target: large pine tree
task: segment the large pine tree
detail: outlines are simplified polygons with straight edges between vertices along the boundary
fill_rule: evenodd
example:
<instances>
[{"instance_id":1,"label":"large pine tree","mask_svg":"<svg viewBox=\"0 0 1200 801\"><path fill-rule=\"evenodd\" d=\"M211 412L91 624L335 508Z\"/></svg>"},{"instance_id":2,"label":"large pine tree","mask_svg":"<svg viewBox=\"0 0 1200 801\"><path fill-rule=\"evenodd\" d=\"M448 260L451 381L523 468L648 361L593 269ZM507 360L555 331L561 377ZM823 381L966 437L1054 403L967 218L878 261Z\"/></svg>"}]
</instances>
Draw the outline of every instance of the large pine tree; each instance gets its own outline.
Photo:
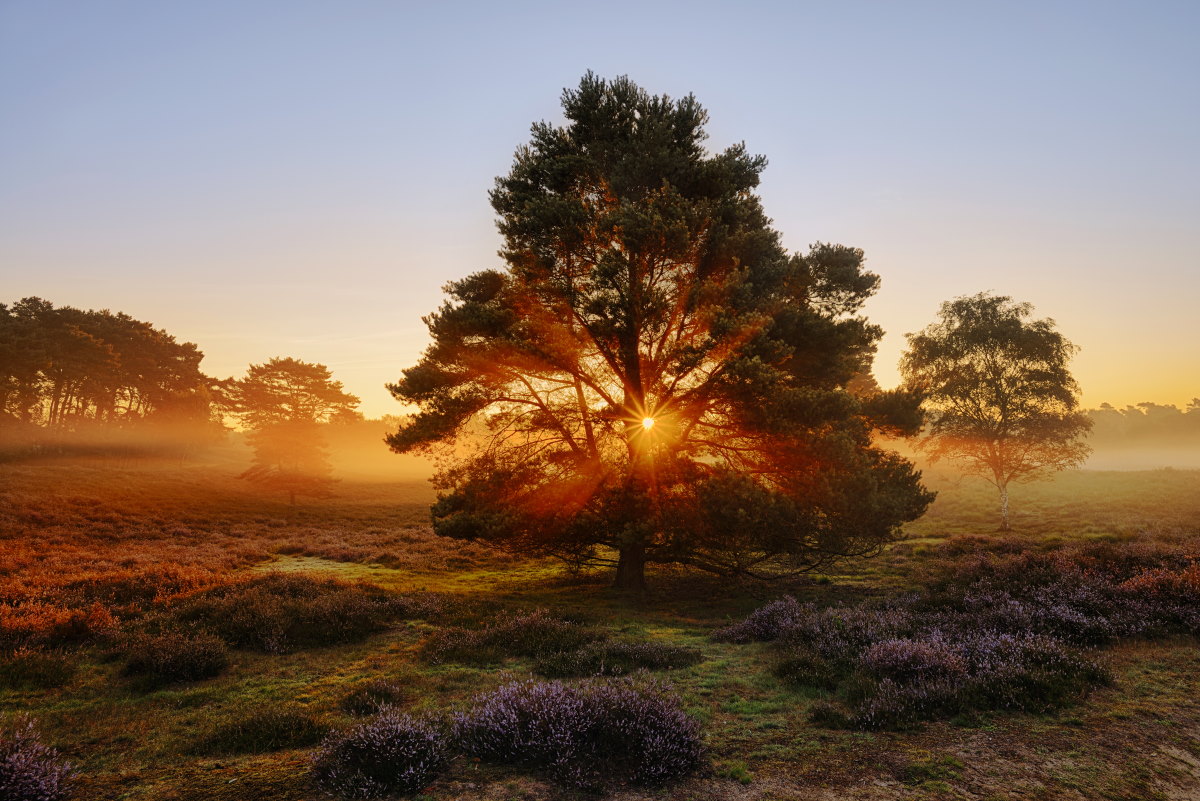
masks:
<instances>
[{"instance_id":1,"label":"large pine tree","mask_svg":"<svg viewBox=\"0 0 1200 801\"><path fill-rule=\"evenodd\" d=\"M704 148L706 113L691 95L680 100L650 95L626 78L607 81L590 74L562 96L566 126L539 122L490 196L505 244L506 269L479 272L447 287L451 299L426 319L433 341L420 362L389 388L397 399L420 409L388 442L399 452L445 445L450 462L435 480L442 495L433 510L436 530L449 536L490 539L522 552L552 554L582 564L615 563L618 587L642 588L646 563L682 563L725 574L771 575L808 570L840 556L869 553L894 537L899 525L920 515L931 499L909 462L871 445L873 428L910 431L919 423L914 401L906 395L879 393L865 399L846 389L867 371L880 331L857 314L879 283L856 248L818 244L805 255L787 255L754 193L766 161L738 145L712 155Z\"/></svg>"}]
</instances>

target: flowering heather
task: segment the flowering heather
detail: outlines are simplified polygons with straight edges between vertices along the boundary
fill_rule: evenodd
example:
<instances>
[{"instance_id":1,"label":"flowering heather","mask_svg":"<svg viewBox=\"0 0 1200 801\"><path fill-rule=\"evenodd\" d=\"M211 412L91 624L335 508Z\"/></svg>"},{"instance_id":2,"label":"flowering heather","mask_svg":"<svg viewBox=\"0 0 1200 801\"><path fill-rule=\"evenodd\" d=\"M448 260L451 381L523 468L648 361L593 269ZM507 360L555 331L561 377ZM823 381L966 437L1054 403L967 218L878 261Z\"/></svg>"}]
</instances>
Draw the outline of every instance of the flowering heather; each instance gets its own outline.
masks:
<instances>
[{"instance_id":1,"label":"flowering heather","mask_svg":"<svg viewBox=\"0 0 1200 801\"><path fill-rule=\"evenodd\" d=\"M70 797L70 785L75 774L71 767L61 759L56 751L42 743L30 719L17 719L11 726L0 728L0 799L7 801L58 801Z\"/></svg>"},{"instance_id":2,"label":"flowering heather","mask_svg":"<svg viewBox=\"0 0 1200 801\"><path fill-rule=\"evenodd\" d=\"M746 643L754 641L772 641L778 639L784 631L789 630L800 620L812 614L815 609L812 605L801 605L793 596L785 596L780 599L769 603L752 612L744 620L717 630L711 635L714 640L738 643Z\"/></svg>"},{"instance_id":3,"label":"flowering heather","mask_svg":"<svg viewBox=\"0 0 1200 801\"><path fill-rule=\"evenodd\" d=\"M839 606L818 610L811 608L808 613L781 630L779 640L786 646L811 649L832 664L847 665L857 660L863 650L876 642L904 636L914 631L917 626L909 598L888 604L869 602L856 607Z\"/></svg>"},{"instance_id":4,"label":"flowering heather","mask_svg":"<svg viewBox=\"0 0 1200 801\"><path fill-rule=\"evenodd\" d=\"M688 774L699 765L703 751L698 722L683 712L678 700L657 683L638 684L621 680L568 685L558 681L528 681L511 683L477 699L472 709L456 716L455 727L461 747L469 755L496 762L521 765L545 772L563 785L592 789L623 782L652 786Z\"/></svg>"},{"instance_id":5,"label":"flowering heather","mask_svg":"<svg viewBox=\"0 0 1200 801\"><path fill-rule=\"evenodd\" d=\"M427 718L416 718L388 710L378 716L345 732L329 735L313 757L312 776L318 787L328 793L354 799L371 799L418 792L435 779L448 763L451 753L446 733L435 721Z\"/></svg>"},{"instance_id":6,"label":"flowering heather","mask_svg":"<svg viewBox=\"0 0 1200 801\"><path fill-rule=\"evenodd\" d=\"M987 631L975 633L959 632L949 637L935 630L921 639L894 640L876 644L863 653L856 691L847 697L853 711L851 721L860 728L903 728L916 722L972 710L996 709L1043 712L1063 706L1086 694L1094 686L1109 682L1108 673L1101 665L1052 637L1037 634L1015 635Z\"/></svg>"},{"instance_id":7,"label":"flowering heather","mask_svg":"<svg viewBox=\"0 0 1200 801\"><path fill-rule=\"evenodd\" d=\"M923 682L933 679L948 679L961 678L967 674L968 662L959 649L940 632L934 632L924 639L893 639L878 641L864 650L859 659L860 664L868 673L881 679L890 679L903 683Z\"/></svg>"},{"instance_id":8,"label":"flowering heather","mask_svg":"<svg viewBox=\"0 0 1200 801\"><path fill-rule=\"evenodd\" d=\"M930 589L912 597L819 609L788 597L762 607L741 622L714 632L714 638L735 641L772 640L784 654L776 673L796 683L836 691L850 711L842 718L862 728L899 727L968 710L997 709L1044 711L1070 703L1109 679L1106 669L1077 647L1092 647L1128 637L1200 631L1200 566L1183 547L1165 547L1155 568L1155 549L1140 544L1121 548L1109 545L1051 553L1004 551L996 555L969 553L929 583ZM822 720L838 720L840 714L824 709Z\"/></svg>"}]
</instances>

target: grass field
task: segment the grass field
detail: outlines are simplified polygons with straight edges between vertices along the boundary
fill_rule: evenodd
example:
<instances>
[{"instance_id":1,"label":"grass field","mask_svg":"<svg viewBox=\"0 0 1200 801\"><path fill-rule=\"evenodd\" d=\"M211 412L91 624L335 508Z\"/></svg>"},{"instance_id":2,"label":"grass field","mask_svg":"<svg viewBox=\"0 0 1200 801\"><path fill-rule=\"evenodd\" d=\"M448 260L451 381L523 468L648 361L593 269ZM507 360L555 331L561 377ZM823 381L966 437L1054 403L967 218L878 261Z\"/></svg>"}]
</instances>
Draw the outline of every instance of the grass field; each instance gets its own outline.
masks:
<instances>
[{"instance_id":1,"label":"grass field","mask_svg":"<svg viewBox=\"0 0 1200 801\"><path fill-rule=\"evenodd\" d=\"M459 709L473 696L530 673L534 658L520 656L477 661L431 658L430 642L444 629L540 608L616 639L699 649L699 662L662 672L705 731L706 765L695 776L657 789L609 788L615 798L742 799L1200 799L1200 651L1190 636L1124 641L1100 651L1115 680L1077 703L1044 715L993 713L933 722L900 732L824 728L808 720L822 693L789 685L774 675L771 646L712 641L709 634L784 593L821 606L917 590L948 539L995 535L996 503L991 487L938 472L928 477L939 498L927 516L908 527L909 538L880 556L786 585L732 584L681 570L655 570L643 599L613 594L604 573L569 574L552 562L516 559L481 545L442 541L426 528L430 491L424 484L342 483L337 498L289 507L210 466L95 462L0 464L0 635L8 637L9 671L0 670L0 714L27 713L37 720L46 740L78 767L80 799L317 799L307 768L314 743L325 730L346 728L360 719L345 711L347 694L373 679L398 687L399 704L414 712ZM420 599L436 612L400 614L358 641L315 647L229 650L229 665L214 678L149 685L125 674L122 639L167 615L177 600L271 571L370 583L399 598ZM1129 473L1077 472L1013 491L1014 537L1040 549L1090 540L1200 542L1200 471L1162 470ZM428 798L506 801L574 797L536 773L459 758L424 792ZM12 655L24 641L35 642L48 667L32 678L12 668Z\"/></svg>"}]
</instances>

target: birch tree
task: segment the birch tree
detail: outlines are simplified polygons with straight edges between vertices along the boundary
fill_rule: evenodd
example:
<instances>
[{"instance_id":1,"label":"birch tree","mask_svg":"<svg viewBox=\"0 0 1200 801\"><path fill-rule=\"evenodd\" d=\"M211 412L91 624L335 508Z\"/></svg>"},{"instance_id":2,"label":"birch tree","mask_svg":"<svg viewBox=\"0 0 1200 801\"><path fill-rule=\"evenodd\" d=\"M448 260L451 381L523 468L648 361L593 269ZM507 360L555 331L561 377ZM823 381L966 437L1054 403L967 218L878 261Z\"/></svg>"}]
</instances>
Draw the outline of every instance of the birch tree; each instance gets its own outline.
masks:
<instances>
[{"instance_id":1,"label":"birch tree","mask_svg":"<svg viewBox=\"0 0 1200 801\"><path fill-rule=\"evenodd\" d=\"M920 445L935 459L948 458L958 462L966 472L982 477L994 485L999 492L1001 530L1010 530L1009 484L1034 480L1083 463L1090 451L1083 439L1092 426L1089 417L1078 409L1079 389L1067 366L1077 348L1057 331L1053 319L1032 320L1033 306L1005 297L983 293L942 303L939 321L914 334L907 334L908 349L902 358L901 371L907 389L924 397L929 424Z\"/></svg>"}]
</instances>

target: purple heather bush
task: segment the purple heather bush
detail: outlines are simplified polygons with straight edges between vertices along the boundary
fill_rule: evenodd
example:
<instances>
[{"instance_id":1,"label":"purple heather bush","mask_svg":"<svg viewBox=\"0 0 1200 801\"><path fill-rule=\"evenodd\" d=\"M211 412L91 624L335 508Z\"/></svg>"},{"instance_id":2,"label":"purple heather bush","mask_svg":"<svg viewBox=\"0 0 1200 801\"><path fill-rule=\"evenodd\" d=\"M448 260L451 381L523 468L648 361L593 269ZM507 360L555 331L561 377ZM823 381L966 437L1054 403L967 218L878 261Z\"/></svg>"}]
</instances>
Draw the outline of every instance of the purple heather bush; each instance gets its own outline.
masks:
<instances>
[{"instance_id":1,"label":"purple heather bush","mask_svg":"<svg viewBox=\"0 0 1200 801\"><path fill-rule=\"evenodd\" d=\"M471 709L456 716L455 728L460 746L468 755L494 762L523 766L548 773L554 780L573 788L594 789L617 783L656 785L688 774L700 764L703 750L698 722L683 711L678 700L661 684L624 679L568 685L558 681L527 681L511 683L477 699Z\"/></svg>"},{"instance_id":2,"label":"purple heather bush","mask_svg":"<svg viewBox=\"0 0 1200 801\"><path fill-rule=\"evenodd\" d=\"M75 774L71 767L63 761L55 750L47 746L41 741L31 720L20 717L9 726L0 728L0 799L7 801L60 801L70 796L70 785Z\"/></svg>"},{"instance_id":3,"label":"purple heather bush","mask_svg":"<svg viewBox=\"0 0 1200 801\"><path fill-rule=\"evenodd\" d=\"M1128 637L1200 632L1200 563L1185 545L1104 544L1051 552L1000 549L996 554L968 550L950 566L928 576L926 592L896 599L819 609L787 597L761 607L741 622L714 632L713 638L736 642L773 641L784 654L776 673L795 683L835 691L848 711L825 703L817 713L822 722L843 721L862 728L905 727L924 720L972 711L1000 709L1042 712L1070 703L1110 679L1107 670L1080 647L1090 648Z\"/></svg>"},{"instance_id":4,"label":"purple heather bush","mask_svg":"<svg viewBox=\"0 0 1200 801\"><path fill-rule=\"evenodd\" d=\"M326 738L313 758L312 775L317 787L330 794L352 799L371 799L418 792L434 780L446 766L452 754L446 733L440 723L430 718L417 718L386 709L382 714L345 732L333 734Z\"/></svg>"},{"instance_id":5,"label":"purple heather bush","mask_svg":"<svg viewBox=\"0 0 1200 801\"><path fill-rule=\"evenodd\" d=\"M835 666L847 667L856 662L863 650L874 643L907 635L915 631L917 625L911 607L911 599L905 598L890 603L868 602L856 607L838 606L819 610L810 607L810 612L782 630L777 640L792 650L810 649Z\"/></svg>"},{"instance_id":6,"label":"purple heather bush","mask_svg":"<svg viewBox=\"0 0 1200 801\"><path fill-rule=\"evenodd\" d=\"M720 629L712 634L714 640L736 643L746 643L756 641L773 641L779 638L783 632L790 629L801 619L810 616L816 609L811 605L801 605L793 596L785 596L754 611L743 620Z\"/></svg>"},{"instance_id":7,"label":"purple heather bush","mask_svg":"<svg viewBox=\"0 0 1200 801\"><path fill-rule=\"evenodd\" d=\"M889 679L903 683L915 683L938 679L952 679L964 677L969 669L967 660L956 645L941 632L931 632L929 636L921 639L910 638L881 640L867 647L859 656L859 663L867 673L880 679Z\"/></svg>"},{"instance_id":8,"label":"purple heather bush","mask_svg":"<svg viewBox=\"0 0 1200 801\"><path fill-rule=\"evenodd\" d=\"M880 642L863 652L859 670L847 683L846 699L852 710L850 721L859 728L904 728L921 721L969 711L997 709L1044 713L1076 700L1097 685L1109 682L1109 674L1100 664L1051 636L1033 634L1015 635L991 631L946 633L936 630L923 637Z\"/></svg>"}]
</instances>

